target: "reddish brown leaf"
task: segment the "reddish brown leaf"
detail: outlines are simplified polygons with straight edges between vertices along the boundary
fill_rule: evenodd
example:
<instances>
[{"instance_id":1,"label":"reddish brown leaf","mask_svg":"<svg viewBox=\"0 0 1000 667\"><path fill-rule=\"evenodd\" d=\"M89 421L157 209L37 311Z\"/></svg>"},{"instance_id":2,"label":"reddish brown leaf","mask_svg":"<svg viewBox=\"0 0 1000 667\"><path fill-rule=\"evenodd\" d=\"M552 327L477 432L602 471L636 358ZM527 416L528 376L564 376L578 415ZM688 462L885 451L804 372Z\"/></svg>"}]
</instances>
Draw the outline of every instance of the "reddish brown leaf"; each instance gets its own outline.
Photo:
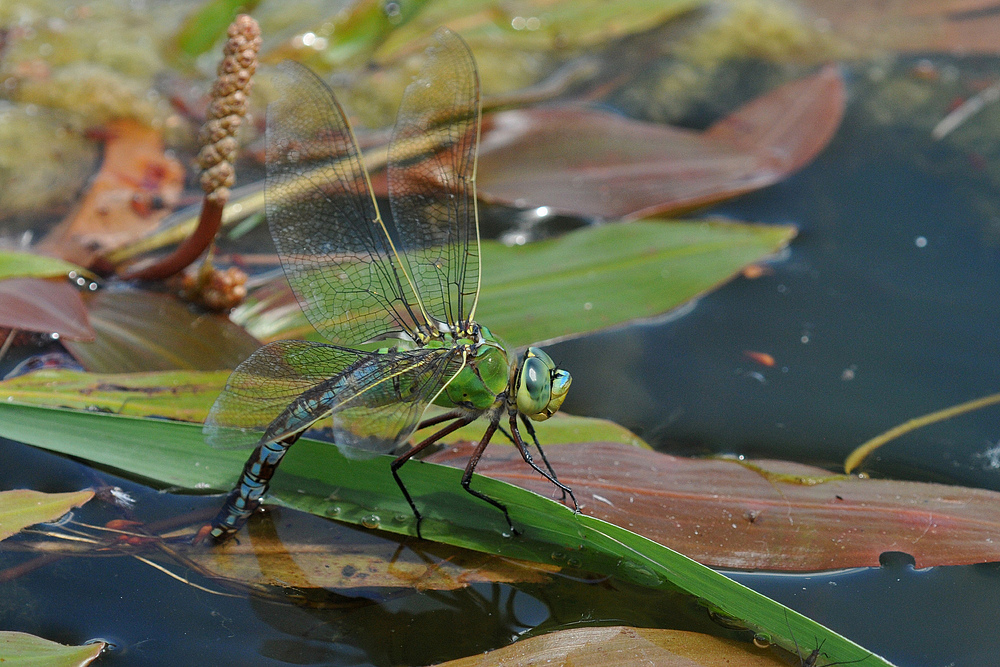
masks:
<instances>
[{"instance_id":1,"label":"reddish brown leaf","mask_svg":"<svg viewBox=\"0 0 1000 667\"><path fill-rule=\"evenodd\" d=\"M153 228L178 200L184 181L184 169L176 160L165 155L161 135L156 131L127 119L114 122L107 129L103 163L76 212L53 229L38 246L39 251L88 267L95 255L139 237Z\"/></svg>"},{"instance_id":2,"label":"reddish brown leaf","mask_svg":"<svg viewBox=\"0 0 1000 667\"><path fill-rule=\"evenodd\" d=\"M819 468L786 462L762 461L751 465L729 460L681 458L618 444L586 443L549 447L545 450L561 481L573 488L583 512L640 533L709 566L745 569L788 570L820 570L879 565L879 555L888 551L906 552L915 558L917 567L1000 561L1000 518L997 514L1000 492L934 484L837 476ZM491 447L476 471L552 497L553 485L529 470L513 447ZM442 451L429 460L463 467L472 447L465 444Z\"/></svg>"},{"instance_id":3,"label":"reddish brown leaf","mask_svg":"<svg viewBox=\"0 0 1000 667\"><path fill-rule=\"evenodd\" d=\"M845 37L857 46L915 53L934 51L968 54L995 54L1000 52L1000 17L995 0L909 0L905 3L894 0L803 0L802 5L829 24L833 33Z\"/></svg>"},{"instance_id":4,"label":"reddish brown leaf","mask_svg":"<svg viewBox=\"0 0 1000 667\"><path fill-rule=\"evenodd\" d=\"M813 159L832 137L843 115L844 87L837 67L827 67L816 75L779 88L746 105L704 133L631 120L609 112L577 107L543 108L500 112L487 117L478 170L478 192L483 198L522 207L546 206L565 212L605 218L639 218L658 213L674 213L714 202L778 182Z\"/></svg>"},{"instance_id":5,"label":"reddish brown leaf","mask_svg":"<svg viewBox=\"0 0 1000 667\"><path fill-rule=\"evenodd\" d=\"M16 278L0 281L0 327L45 333L56 333L66 340L94 341L95 333L90 323L78 290L63 279Z\"/></svg>"}]
</instances>

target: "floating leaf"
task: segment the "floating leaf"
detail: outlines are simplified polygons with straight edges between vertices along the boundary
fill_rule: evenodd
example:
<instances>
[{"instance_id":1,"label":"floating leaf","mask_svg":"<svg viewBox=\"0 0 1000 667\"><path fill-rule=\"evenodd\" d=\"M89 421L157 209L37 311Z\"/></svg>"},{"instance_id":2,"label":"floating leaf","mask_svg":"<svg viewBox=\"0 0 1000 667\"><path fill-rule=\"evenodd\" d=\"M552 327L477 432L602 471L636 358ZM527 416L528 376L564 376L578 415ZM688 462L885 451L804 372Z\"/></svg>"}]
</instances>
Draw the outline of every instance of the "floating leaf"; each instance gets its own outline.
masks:
<instances>
[{"instance_id":1,"label":"floating leaf","mask_svg":"<svg viewBox=\"0 0 1000 667\"><path fill-rule=\"evenodd\" d=\"M20 490L0 491L0 540L7 538L28 526L56 520L72 509L81 506L94 496L94 492L90 489L75 492L50 494L32 490Z\"/></svg>"},{"instance_id":2,"label":"floating leaf","mask_svg":"<svg viewBox=\"0 0 1000 667\"><path fill-rule=\"evenodd\" d=\"M789 664L771 652L764 652L750 644L687 631L616 626L603 627L573 628L527 638L488 653L441 663L440 667L488 667L492 666L523 667L546 664L560 665L625 667L640 664L656 665L662 667L729 667L733 665L744 667L766 667Z\"/></svg>"},{"instance_id":3,"label":"floating leaf","mask_svg":"<svg viewBox=\"0 0 1000 667\"><path fill-rule=\"evenodd\" d=\"M613 219L675 213L715 202L776 183L810 162L829 143L841 121L845 103L844 85L837 68L827 67L812 77L789 83L748 104L702 133L628 119L611 112L574 107L541 108L507 111L488 116L484 121L484 141L479 157L477 191L482 198L525 208L542 206L583 216Z\"/></svg>"},{"instance_id":4,"label":"floating leaf","mask_svg":"<svg viewBox=\"0 0 1000 667\"><path fill-rule=\"evenodd\" d=\"M191 422L204 422L212 404L224 387L230 371L169 371L142 373L102 374L60 370L41 370L0 382L0 400L11 400L28 404L65 407L77 409L98 410L136 416L156 416Z\"/></svg>"},{"instance_id":5,"label":"floating leaf","mask_svg":"<svg viewBox=\"0 0 1000 667\"><path fill-rule=\"evenodd\" d=\"M86 273L82 268L60 259L32 253L18 252L6 250L0 250L0 280L15 278L55 278L64 277L71 272Z\"/></svg>"},{"instance_id":6,"label":"floating leaf","mask_svg":"<svg viewBox=\"0 0 1000 667\"><path fill-rule=\"evenodd\" d=\"M222 316L194 312L169 295L135 290L103 290L97 293L87 295L86 304L97 337L93 343L67 343L66 347L85 369L96 372L137 372L184 369L201 370L233 369L260 346L249 334Z\"/></svg>"},{"instance_id":7,"label":"floating leaf","mask_svg":"<svg viewBox=\"0 0 1000 667\"><path fill-rule=\"evenodd\" d=\"M91 325L79 291L64 279L49 280L34 278L14 278L0 281L0 327L44 333L56 333L67 341L91 341L95 339L95 332Z\"/></svg>"},{"instance_id":8,"label":"floating leaf","mask_svg":"<svg viewBox=\"0 0 1000 667\"><path fill-rule=\"evenodd\" d=\"M795 234L794 227L751 225L719 221L645 221L622 225L606 225L584 228L551 240L511 247L494 242L483 242L483 285L477 308L477 319L514 347L539 341L567 338L663 313L713 288L739 272L741 268L781 249ZM322 340L302 315L284 284L281 290L269 292L265 306L253 302L232 315L251 332L269 340L286 337Z\"/></svg>"},{"instance_id":9,"label":"floating leaf","mask_svg":"<svg viewBox=\"0 0 1000 667\"><path fill-rule=\"evenodd\" d=\"M89 664L100 655L107 646L106 642L98 641L81 646L68 646L20 632L0 631L0 661L10 665L46 667L82 667Z\"/></svg>"},{"instance_id":10,"label":"floating leaf","mask_svg":"<svg viewBox=\"0 0 1000 667\"><path fill-rule=\"evenodd\" d=\"M522 533L515 540L504 534L506 524L498 511L466 493L460 485L461 470L412 460L401 473L424 516L422 535L435 541L517 559L559 565L562 559L586 570L614 576L639 585L691 594L711 611L729 616L752 632L766 632L775 644L794 651L793 634L825 641L824 650L831 660L867 660L868 667L890 664L835 633L668 548L609 523L574 512L566 506L503 482L476 475L473 487L504 503ZM242 468L245 452L212 450L203 441L200 425L0 403L0 435L77 457L166 484L199 489L226 489ZM345 458L335 447L303 438L291 448L273 482L269 498L272 502L362 525L405 534L414 533L413 516L388 470L392 457L383 456L362 460Z\"/></svg>"},{"instance_id":11,"label":"floating leaf","mask_svg":"<svg viewBox=\"0 0 1000 667\"><path fill-rule=\"evenodd\" d=\"M879 555L890 550L912 554L918 567L1000 561L1000 519L996 514L1000 492L919 482L865 479L834 474L811 466L777 461L743 462L719 459L688 459L610 443L590 442L546 447L545 452L562 481L573 489L584 513L631 529L713 567L783 571L796 570L813 571L879 565ZM551 497L552 485L528 471L517 452L505 447L489 447L476 471ZM427 457L431 461L464 467L473 445L466 443Z\"/></svg>"}]
</instances>

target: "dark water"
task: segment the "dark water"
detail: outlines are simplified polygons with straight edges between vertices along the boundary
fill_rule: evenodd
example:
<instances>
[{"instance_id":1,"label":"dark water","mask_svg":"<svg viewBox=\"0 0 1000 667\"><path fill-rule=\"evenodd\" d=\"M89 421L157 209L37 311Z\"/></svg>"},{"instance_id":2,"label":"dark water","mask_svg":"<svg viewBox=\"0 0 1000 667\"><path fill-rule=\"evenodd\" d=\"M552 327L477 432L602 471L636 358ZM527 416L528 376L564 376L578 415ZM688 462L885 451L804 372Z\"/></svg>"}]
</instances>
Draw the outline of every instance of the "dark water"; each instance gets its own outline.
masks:
<instances>
[{"instance_id":1,"label":"dark water","mask_svg":"<svg viewBox=\"0 0 1000 667\"><path fill-rule=\"evenodd\" d=\"M988 165L1000 163L992 140L932 142L927 121L903 108L890 124L878 113L890 84L906 77L909 65L901 62L886 79L872 81L868 71L849 71L851 96L845 121L832 144L815 163L783 183L712 210L740 220L796 224L802 232L768 275L755 280L739 279L703 299L685 315L551 346L550 354L574 374L566 411L608 418L634 429L662 451L689 454L732 452L816 463L835 469L855 446L905 420L999 390L1000 206ZM370 591L368 603L341 609L311 609L209 595L126 558L67 559L0 587L0 626L75 644L100 636L118 647L101 665L424 664L499 647L520 636L583 624L626 624L711 630L711 623L689 603L609 581L589 582L561 579L547 586L478 585L459 592L390 594ZM902 666L992 664L999 648L1000 572L995 565L914 570L904 557L888 557L883 568L803 575L736 573L731 576L847 635ZM888 445L864 465L873 476L953 483L1000 490L1000 471L988 454L1000 439L1000 408L990 408L926 428ZM121 485L138 497L145 521L214 505L218 499L166 495L15 443L0 444L2 486L61 491L104 481ZM996 71L990 62L949 62L962 75ZM989 108L958 132L981 132L1000 112ZM769 369L745 357L744 350L768 352L777 362ZM80 517L98 524L105 510L88 506ZM805 653L814 646L809 637L799 639Z\"/></svg>"}]
</instances>

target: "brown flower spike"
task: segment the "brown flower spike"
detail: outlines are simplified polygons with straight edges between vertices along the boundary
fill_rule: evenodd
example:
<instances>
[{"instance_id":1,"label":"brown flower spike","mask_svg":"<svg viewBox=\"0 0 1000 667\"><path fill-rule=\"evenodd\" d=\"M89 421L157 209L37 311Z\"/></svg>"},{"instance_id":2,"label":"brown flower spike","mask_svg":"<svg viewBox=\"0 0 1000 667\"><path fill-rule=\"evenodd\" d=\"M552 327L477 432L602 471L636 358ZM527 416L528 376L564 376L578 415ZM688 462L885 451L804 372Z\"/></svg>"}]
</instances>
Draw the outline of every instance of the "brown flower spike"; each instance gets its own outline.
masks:
<instances>
[{"instance_id":1,"label":"brown flower spike","mask_svg":"<svg viewBox=\"0 0 1000 667\"><path fill-rule=\"evenodd\" d=\"M197 159L202 169L201 184L206 193L198 227L171 255L148 267L121 275L124 279L147 280L162 280L178 273L195 261L213 241L221 223L223 209L230 195L230 188L235 182L234 162L237 148L235 134L246 114L248 98L257 63L257 53L261 44L260 29L255 20L247 15L239 15L230 26L223 59L219 66L206 119L199 136L203 145Z\"/></svg>"}]
</instances>

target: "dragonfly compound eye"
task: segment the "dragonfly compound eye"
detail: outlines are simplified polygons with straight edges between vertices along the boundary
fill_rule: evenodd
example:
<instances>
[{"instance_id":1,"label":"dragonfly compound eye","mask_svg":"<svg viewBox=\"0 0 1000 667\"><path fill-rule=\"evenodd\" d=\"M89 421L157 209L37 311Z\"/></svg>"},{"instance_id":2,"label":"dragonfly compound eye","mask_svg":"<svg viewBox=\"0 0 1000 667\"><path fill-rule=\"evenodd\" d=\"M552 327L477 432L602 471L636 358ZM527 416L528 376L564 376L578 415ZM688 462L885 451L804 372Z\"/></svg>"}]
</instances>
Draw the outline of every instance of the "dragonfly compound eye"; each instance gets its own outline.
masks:
<instances>
[{"instance_id":1,"label":"dragonfly compound eye","mask_svg":"<svg viewBox=\"0 0 1000 667\"><path fill-rule=\"evenodd\" d=\"M525 356L519 376L516 396L518 409L533 420L540 421L547 419L558 410L566 396L571 380L569 373L556 368L555 364L545 352L536 348L529 348Z\"/></svg>"}]
</instances>

